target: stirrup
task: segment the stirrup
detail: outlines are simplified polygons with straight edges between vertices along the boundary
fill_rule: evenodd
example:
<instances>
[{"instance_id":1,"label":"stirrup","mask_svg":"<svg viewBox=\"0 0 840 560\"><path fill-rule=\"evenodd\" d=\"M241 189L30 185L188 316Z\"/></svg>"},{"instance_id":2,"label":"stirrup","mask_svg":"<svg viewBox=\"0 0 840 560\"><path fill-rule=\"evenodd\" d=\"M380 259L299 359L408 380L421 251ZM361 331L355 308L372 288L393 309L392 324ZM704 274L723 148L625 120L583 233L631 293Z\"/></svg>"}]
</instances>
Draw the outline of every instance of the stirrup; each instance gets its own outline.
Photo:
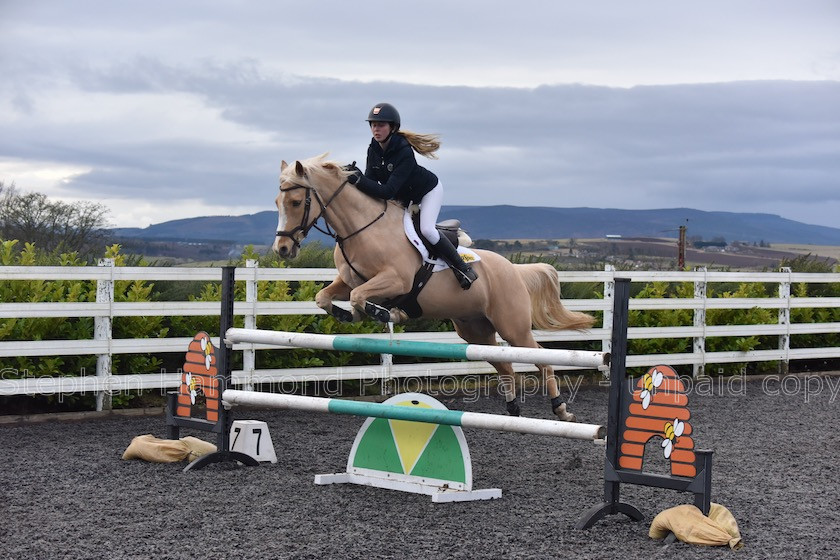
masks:
<instances>
[{"instance_id":1,"label":"stirrup","mask_svg":"<svg viewBox=\"0 0 840 560\"><path fill-rule=\"evenodd\" d=\"M471 267L466 267L466 269L462 270L453 266L452 269L455 274L460 286L464 290L468 290L472 285L478 278L477 274L473 271Z\"/></svg>"}]
</instances>

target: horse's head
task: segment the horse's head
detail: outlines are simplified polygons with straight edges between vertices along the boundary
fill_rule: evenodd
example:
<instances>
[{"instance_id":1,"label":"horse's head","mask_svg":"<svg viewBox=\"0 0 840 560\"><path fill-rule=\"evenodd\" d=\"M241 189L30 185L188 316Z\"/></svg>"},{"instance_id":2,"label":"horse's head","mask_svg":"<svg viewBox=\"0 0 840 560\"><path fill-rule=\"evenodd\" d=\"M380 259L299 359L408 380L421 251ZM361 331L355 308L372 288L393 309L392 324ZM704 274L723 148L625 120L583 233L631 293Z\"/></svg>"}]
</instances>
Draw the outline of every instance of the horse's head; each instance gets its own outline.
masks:
<instances>
[{"instance_id":1,"label":"horse's head","mask_svg":"<svg viewBox=\"0 0 840 560\"><path fill-rule=\"evenodd\" d=\"M278 223L276 236L273 246L274 252L282 257L294 258L297 254L301 243L317 220L324 214L326 208L345 183L348 172L335 162L324 161L326 154L301 161L296 161L290 165L283 161L281 165L279 192L275 200L278 211Z\"/></svg>"}]
</instances>

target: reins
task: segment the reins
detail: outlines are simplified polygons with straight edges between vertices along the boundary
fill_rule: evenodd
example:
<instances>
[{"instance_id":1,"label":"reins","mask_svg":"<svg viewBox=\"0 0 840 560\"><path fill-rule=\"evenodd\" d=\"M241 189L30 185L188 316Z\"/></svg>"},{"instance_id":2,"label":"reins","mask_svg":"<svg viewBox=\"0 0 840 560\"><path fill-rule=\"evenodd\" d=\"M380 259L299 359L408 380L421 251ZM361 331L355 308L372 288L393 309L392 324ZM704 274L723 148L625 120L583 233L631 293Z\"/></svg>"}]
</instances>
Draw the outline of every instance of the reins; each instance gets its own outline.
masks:
<instances>
[{"instance_id":1,"label":"reins","mask_svg":"<svg viewBox=\"0 0 840 560\"><path fill-rule=\"evenodd\" d=\"M300 241L294 237L299 230L303 232L302 239L306 237L313 227L317 230L334 239L339 247L344 258L351 270L366 283L369 279L363 275L354 267L347 254L344 245L347 240L357 235L371 226L386 215L388 207L388 200L383 200L383 209L380 214L367 224L344 237L340 236L334 231L327 218L326 211L329 206L343 190L349 182L345 179L339 187L325 203L316 189L311 186L295 184L285 188L281 187L280 192L286 192L297 189L306 189L306 194L304 212L300 224L290 230L276 231L276 237L290 237L295 247L300 248ZM311 209L311 195L313 191L319 207L319 215L309 223L309 217ZM323 218L325 229L320 228L316 222Z\"/></svg>"}]
</instances>

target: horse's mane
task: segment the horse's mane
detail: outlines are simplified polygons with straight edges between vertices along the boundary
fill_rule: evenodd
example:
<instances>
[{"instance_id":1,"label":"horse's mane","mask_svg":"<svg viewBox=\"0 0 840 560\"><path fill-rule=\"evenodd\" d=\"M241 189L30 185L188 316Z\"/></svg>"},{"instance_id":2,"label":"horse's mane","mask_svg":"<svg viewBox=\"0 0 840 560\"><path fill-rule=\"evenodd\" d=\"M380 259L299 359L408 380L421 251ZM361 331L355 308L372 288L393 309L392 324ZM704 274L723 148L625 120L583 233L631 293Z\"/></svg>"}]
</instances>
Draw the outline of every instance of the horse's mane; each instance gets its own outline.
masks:
<instances>
[{"instance_id":1,"label":"horse's mane","mask_svg":"<svg viewBox=\"0 0 840 560\"><path fill-rule=\"evenodd\" d=\"M296 163L300 163L303 168L305 173L310 179L310 181L320 182L319 180L328 179L338 177L343 181L352 172L345 169L343 165L338 162L326 159L330 152L328 152L296 162L288 166L280 175L292 179L296 174Z\"/></svg>"}]
</instances>

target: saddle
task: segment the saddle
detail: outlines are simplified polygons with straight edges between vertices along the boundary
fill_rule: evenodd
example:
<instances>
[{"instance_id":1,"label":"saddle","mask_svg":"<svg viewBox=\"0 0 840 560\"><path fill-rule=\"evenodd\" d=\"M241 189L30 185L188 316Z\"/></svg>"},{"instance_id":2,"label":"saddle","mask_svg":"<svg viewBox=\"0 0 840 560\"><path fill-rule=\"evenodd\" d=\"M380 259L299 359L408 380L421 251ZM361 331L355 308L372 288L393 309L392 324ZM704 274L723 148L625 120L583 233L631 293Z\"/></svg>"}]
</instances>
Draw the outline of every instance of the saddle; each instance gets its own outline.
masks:
<instances>
[{"instance_id":1,"label":"saddle","mask_svg":"<svg viewBox=\"0 0 840 560\"><path fill-rule=\"evenodd\" d=\"M423 311L417 300L420 293L434 272L446 266L435 252L433 247L420 232L419 221L419 212L412 208L405 211L409 213L415 236L409 236L414 243L421 242L427 253L429 258L424 260L414 277L412 288L409 292L382 302L378 305L370 302L366 303L366 312L383 322L389 322L390 308L397 308L403 311L407 317L413 319L422 316ZM446 237L455 247L459 246L458 234L461 226L460 220L454 219L449 219L436 224L436 228L442 236ZM478 260L478 256L470 251L472 255L471 260ZM407 237L409 234L409 227L407 222L405 226Z\"/></svg>"},{"instance_id":2,"label":"saddle","mask_svg":"<svg viewBox=\"0 0 840 560\"><path fill-rule=\"evenodd\" d=\"M454 247L458 247L459 243L458 238L458 232L461 226L460 220L454 219L451 219L436 223L436 228L439 233L450 241ZM420 216L419 211L412 213L412 223L416 233L431 256L436 257L440 257L434 251L433 245L429 243L421 233L419 220Z\"/></svg>"}]
</instances>

